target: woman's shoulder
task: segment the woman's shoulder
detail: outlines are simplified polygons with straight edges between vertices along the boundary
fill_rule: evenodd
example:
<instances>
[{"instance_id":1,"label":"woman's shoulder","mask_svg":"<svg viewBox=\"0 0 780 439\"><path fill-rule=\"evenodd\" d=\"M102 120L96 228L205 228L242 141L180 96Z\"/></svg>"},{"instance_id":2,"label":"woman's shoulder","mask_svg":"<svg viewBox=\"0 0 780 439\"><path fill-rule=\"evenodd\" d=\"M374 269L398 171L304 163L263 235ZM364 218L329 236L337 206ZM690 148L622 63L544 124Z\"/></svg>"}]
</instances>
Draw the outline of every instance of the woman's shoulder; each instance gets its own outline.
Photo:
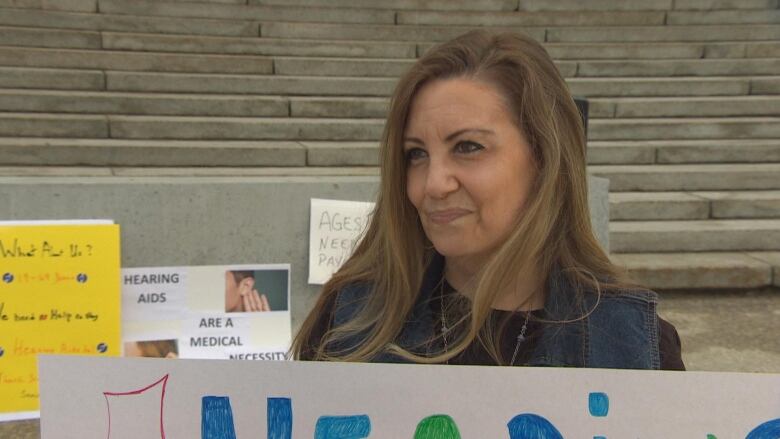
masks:
<instances>
[{"instance_id":1,"label":"woman's shoulder","mask_svg":"<svg viewBox=\"0 0 780 439\"><path fill-rule=\"evenodd\" d=\"M630 285L625 286L611 287L604 290L600 295L600 299L609 302L630 302L636 302L650 305L654 305L658 303L659 299L658 293L650 289L638 286Z\"/></svg>"},{"instance_id":2,"label":"woman's shoulder","mask_svg":"<svg viewBox=\"0 0 780 439\"><path fill-rule=\"evenodd\" d=\"M595 312L599 326L616 329L633 343L645 340L655 346L659 350L660 369L667 370L686 370L681 355L681 342L677 331L673 324L659 317L657 311L657 306L659 302L659 294L651 289L633 286L609 290L602 294Z\"/></svg>"}]
</instances>

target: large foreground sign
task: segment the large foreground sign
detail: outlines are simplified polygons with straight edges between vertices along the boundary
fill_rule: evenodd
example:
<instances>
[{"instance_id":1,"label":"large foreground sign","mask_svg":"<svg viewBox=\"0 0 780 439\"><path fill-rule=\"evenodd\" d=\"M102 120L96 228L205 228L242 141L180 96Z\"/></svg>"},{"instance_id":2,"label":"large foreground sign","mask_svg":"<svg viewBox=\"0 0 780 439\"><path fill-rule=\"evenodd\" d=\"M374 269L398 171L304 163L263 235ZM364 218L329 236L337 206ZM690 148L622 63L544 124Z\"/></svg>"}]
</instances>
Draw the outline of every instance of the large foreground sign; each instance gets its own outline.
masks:
<instances>
[{"instance_id":1,"label":"large foreground sign","mask_svg":"<svg viewBox=\"0 0 780 439\"><path fill-rule=\"evenodd\" d=\"M720 438L777 439L780 435L780 375L717 373L629 371L582 369L386 365L196 360L126 359L43 355L40 359L42 438L184 438L224 439L291 438L343 439L376 438L475 438L544 439L551 438Z\"/></svg>"}]
</instances>

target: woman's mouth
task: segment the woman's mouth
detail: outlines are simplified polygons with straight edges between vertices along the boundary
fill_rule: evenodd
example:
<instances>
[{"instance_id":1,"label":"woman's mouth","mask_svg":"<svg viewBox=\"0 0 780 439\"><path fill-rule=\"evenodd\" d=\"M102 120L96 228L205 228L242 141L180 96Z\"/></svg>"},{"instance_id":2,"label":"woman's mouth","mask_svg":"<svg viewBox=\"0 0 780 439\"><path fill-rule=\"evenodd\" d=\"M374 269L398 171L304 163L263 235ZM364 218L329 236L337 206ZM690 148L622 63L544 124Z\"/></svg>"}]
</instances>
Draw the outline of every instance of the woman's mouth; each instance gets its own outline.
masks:
<instances>
[{"instance_id":1,"label":"woman's mouth","mask_svg":"<svg viewBox=\"0 0 780 439\"><path fill-rule=\"evenodd\" d=\"M431 222L438 225L445 225L450 223L453 221L470 213L470 211L465 209L457 208L449 209L431 211L428 213L428 217Z\"/></svg>"}]
</instances>

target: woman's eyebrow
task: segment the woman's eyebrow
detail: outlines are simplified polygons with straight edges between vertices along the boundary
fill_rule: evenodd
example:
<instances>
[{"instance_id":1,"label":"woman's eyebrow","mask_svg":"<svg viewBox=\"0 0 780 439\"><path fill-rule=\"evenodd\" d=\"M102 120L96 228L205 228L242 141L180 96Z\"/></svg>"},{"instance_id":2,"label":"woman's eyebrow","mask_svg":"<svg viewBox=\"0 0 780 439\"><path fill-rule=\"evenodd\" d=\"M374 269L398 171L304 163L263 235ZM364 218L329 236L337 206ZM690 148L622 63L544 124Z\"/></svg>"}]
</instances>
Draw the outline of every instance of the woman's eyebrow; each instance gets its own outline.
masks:
<instances>
[{"instance_id":1,"label":"woman's eyebrow","mask_svg":"<svg viewBox=\"0 0 780 439\"><path fill-rule=\"evenodd\" d=\"M466 128L454 132L449 135L445 138L445 141L450 141L463 134L468 133L476 133L490 135L495 135L494 131L487 129L470 128ZM425 145L423 141L415 137L406 137L403 139L405 143L416 143L421 145Z\"/></svg>"},{"instance_id":2,"label":"woman's eyebrow","mask_svg":"<svg viewBox=\"0 0 780 439\"><path fill-rule=\"evenodd\" d=\"M445 138L445 141L450 141L461 135L465 133L476 133L490 135L496 135L492 130L487 129L469 128L465 128L467 129L462 129L454 132L449 135Z\"/></svg>"}]
</instances>

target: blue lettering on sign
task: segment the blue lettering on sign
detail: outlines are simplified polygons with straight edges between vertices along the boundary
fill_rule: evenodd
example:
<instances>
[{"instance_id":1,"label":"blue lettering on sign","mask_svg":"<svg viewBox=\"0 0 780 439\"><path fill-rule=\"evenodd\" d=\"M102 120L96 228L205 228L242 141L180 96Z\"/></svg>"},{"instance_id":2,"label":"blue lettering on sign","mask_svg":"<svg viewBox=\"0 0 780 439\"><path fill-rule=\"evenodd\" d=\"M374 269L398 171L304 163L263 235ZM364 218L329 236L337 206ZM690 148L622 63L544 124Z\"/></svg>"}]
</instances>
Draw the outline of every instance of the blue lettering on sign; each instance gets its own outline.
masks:
<instances>
[{"instance_id":1,"label":"blue lettering on sign","mask_svg":"<svg viewBox=\"0 0 780 439\"><path fill-rule=\"evenodd\" d=\"M608 396L604 393L597 392L589 393L589 411L591 415L595 417L604 417L608 415L609 409L609 400Z\"/></svg>"},{"instance_id":2,"label":"blue lettering on sign","mask_svg":"<svg viewBox=\"0 0 780 439\"><path fill-rule=\"evenodd\" d=\"M267 424L268 426L267 439L291 439L292 435L292 403L290 398L267 398Z\"/></svg>"},{"instance_id":3,"label":"blue lettering on sign","mask_svg":"<svg viewBox=\"0 0 780 439\"><path fill-rule=\"evenodd\" d=\"M779 418L760 425L753 430L747 435L746 439L780 439L780 418Z\"/></svg>"},{"instance_id":4,"label":"blue lettering on sign","mask_svg":"<svg viewBox=\"0 0 780 439\"><path fill-rule=\"evenodd\" d=\"M561 434L549 421L542 417L534 414L521 414L513 418L508 424L510 439L563 439Z\"/></svg>"},{"instance_id":5,"label":"blue lettering on sign","mask_svg":"<svg viewBox=\"0 0 780 439\"><path fill-rule=\"evenodd\" d=\"M236 439L232 410L228 397L206 396L202 397L201 439ZM371 423L368 415L355 415L351 416L321 416L317 421L315 428L314 439L360 439L367 438L371 431ZM539 415L527 413L515 416L507 425L510 439L563 439L562 435L550 421ZM267 439L292 439L293 420L292 402L291 398L267 398ZM780 418L760 424L748 434L745 439L780 439ZM589 410L592 416L599 417L606 416L609 410L609 403L607 395L603 393L590 393L589 398ZM459 435L453 421L447 415L436 415L437 418L447 417L452 424L454 429L448 437L458 437ZM603 436L594 436L593 439L607 439ZM717 437L712 434L707 434L708 439Z\"/></svg>"},{"instance_id":6,"label":"blue lettering on sign","mask_svg":"<svg viewBox=\"0 0 780 439\"><path fill-rule=\"evenodd\" d=\"M236 439L234 427L232 411L229 398L227 397L205 396L202 399L201 434L201 439Z\"/></svg>"},{"instance_id":7,"label":"blue lettering on sign","mask_svg":"<svg viewBox=\"0 0 780 439\"><path fill-rule=\"evenodd\" d=\"M315 430L314 439L360 439L368 437L371 430L371 424L368 416L364 415L359 415L355 416L323 416L318 419Z\"/></svg>"}]
</instances>

